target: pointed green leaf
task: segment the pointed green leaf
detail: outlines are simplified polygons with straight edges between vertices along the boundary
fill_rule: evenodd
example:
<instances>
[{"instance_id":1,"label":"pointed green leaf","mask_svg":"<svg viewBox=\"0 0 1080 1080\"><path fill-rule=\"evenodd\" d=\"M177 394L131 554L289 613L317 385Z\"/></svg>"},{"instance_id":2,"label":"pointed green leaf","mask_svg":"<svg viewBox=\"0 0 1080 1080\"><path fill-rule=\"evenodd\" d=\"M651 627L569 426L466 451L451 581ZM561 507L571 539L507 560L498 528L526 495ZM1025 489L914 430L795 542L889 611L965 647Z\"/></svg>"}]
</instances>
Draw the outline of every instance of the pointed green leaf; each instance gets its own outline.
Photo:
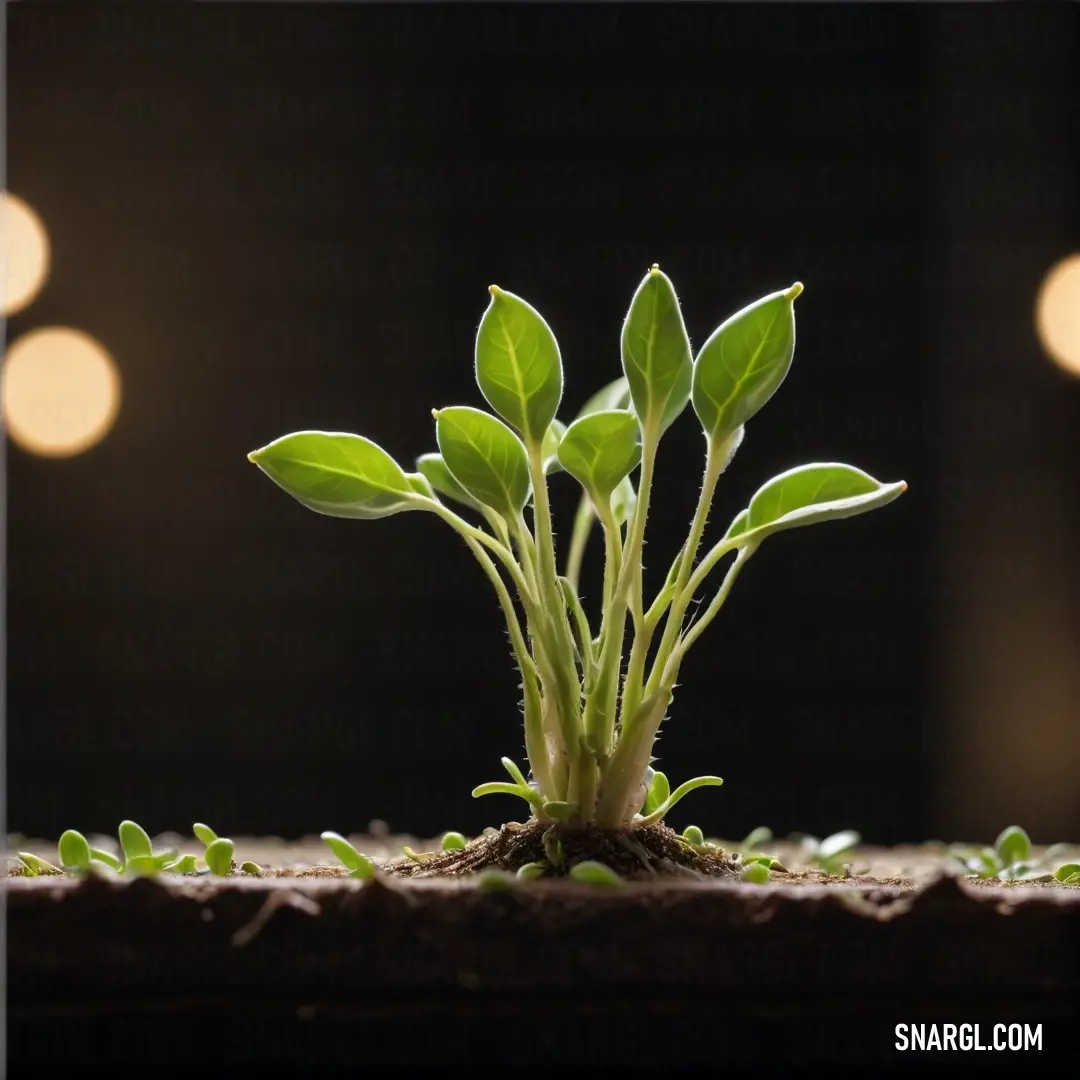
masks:
<instances>
[{"instance_id":1,"label":"pointed green leaf","mask_svg":"<svg viewBox=\"0 0 1080 1080\"><path fill-rule=\"evenodd\" d=\"M454 477L440 453L427 453L416 460L417 469L426 479L437 494L454 500L473 509L479 509L481 504L468 493Z\"/></svg>"},{"instance_id":2,"label":"pointed green leaf","mask_svg":"<svg viewBox=\"0 0 1080 1080\"><path fill-rule=\"evenodd\" d=\"M722 323L706 341L694 362L692 396L693 406L709 440L724 439L745 423L764 406L783 381L791 365L795 343L794 300L802 292L802 284L796 283L788 289L768 295L738 312Z\"/></svg>"},{"instance_id":3,"label":"pointed green leaf","mask_svg":"<svg viewBox=\"0 0 1080 1080\"><path fill-rule=\"evenodd\" d=\"M217 834L208 826L202 823L195 823L193 826L193 833L196 839L205 846L208 846L217 839Z\"/></svg>"},{"instance_id":4,"label":"pointed green leaf","mask_svg":"<svg viewBox=\"0 0 1080 1080\"><path fill-rule=\"evenodd\" d=\"M796 527L855 516L890 503L907 489L906 482L882 483L857 468L839 463L820 463L796 467L770 480L753 496L749 507L738 515L728 529L725 540L736 539L757 542L774 533Z\"/></svg>"},{"instance_id":5,"label":"pointed green leaf","mask_svg":"<svg viewBox=\"0 0 1080 1080\"><path fill-rule=\"evenodd\" d=\"M490 794L507 794L516 796L526 801L532 807L541 811L543 807L543 799L534 789L506 782L489 782L478 786L472 790L472 797L477 798Z\"/></svg>"},{"instance_id":6,"label":"pointed green leaf","mask_svg":"<svg viewBox=\"0 0 1080 1080\"><path fill-rule=\"evenodd\" d=\"M518 431L528 444L540 444L557 411L563 388L563 371L559 348L550 327L533 307L519 297L496 286L490 286L491 301L481 321L477 336L475 355L476 380L485 398L495 411Z\"/></svg>"},{"instance_id":7,"label":"pointed green leaf","mask_svg":"<svg viewBox=\"0 0 1080 1080\"><path fill-rule=\"evenodd\" d=\"M436 433L440 452L453 477L477 500L507 518L515 518L525 505L531 489L526 449L513 431L494 416L472 407L456 406L439 410L436 414Z\"/></svg>"},{"instance_id":8,"label":"pointed green leaf","mask_svg":"<svg viewBox=\"0 0 1080 1080\"><path fill-rule=\"evenodd\" d=\"M284 436L249 454L249 459L280 487L312 511L329 516L358 519L376 519L414 508L415 493L401 467L377 444L362 436L344 433L303 431Z\"/></svg>"},{"instance_id":9,"label":"pointed green leaf","mask_svg":"<svg viewBox=\"0 0 1080 1080\"><path fill-rule=\"evenodd\" d=\"M645 802L642 808L642 814L647 816L664 804L670 795L670 787L667 775L660 771L654 771L651 782L648 788Z\"/></svg>"},{"instance_id":10,"label":"pointed green leaf","mask_svg":"<svg viewBox=\"0 0 1080 1080\"><path fill-rule=\"evenodd\" d=\"M596 412L617 409L631 409L631 401L628 381L625 376L620 376L593 394L580 409L575 419L579 419Z\"/></svg>"},{"instance_id":11,"label":"pointed green leaf","mask_svg":"<svg viewBox=\"0 0 1080 1080\"><path fill-rule=\"evenodd\" d=\"M433 499L436 497L434 490L427 478L420 472L406 473L406 477L413 491L424 498Z\"/></svg>"},{"instance_id":12,"label":"pointed green leaf","mask_svg":"<svg viewBox=\"0 0 1080 1080\"><path fill-rule=\"evenodd\" d=\"M58 840L58 861L62 867L69 868L85 869L89 866L91 859L91 851L89 843L82 834L74 830L66 830Z\"/></svg>"},{"instance_id":13,"label":"pointed green leaf","mask_svg":"<svg viewBox=\"0 0 1080 1080\"><path fill-rule=\"evenodd\" d=\"M196 868L196 858L192 855L185 855L163 868L169 872L180 874L190 874L195 872Z\"/></svg>"},{"instance_id":14,"label":"pointed green leaf","mask_svg":"<svg viewBox=\"0 0 1080 1080\"><path fill-rule=\"evenodd\" d=\"M558 458L558 449L568 427L556 418L551 422L543 439L541 456L545 475L563 470Z\"/></svg>"},{"instance_id":15,"label":"pointed green leaf","mask_svg":"<svg viewBox=\"0 0 1080 1080\"><path fill-rule=\"evenodd\" d=\"M722 786L723 779L715 776L699 776L681 784L662 802L647 814L643 815L635 824L642 826L656 823L661 820L689 793L699 788L709 786Z\"/></svg>"},{"instance_id":16,"label":"pointed green leaf","mask_svg":"<svg viewBox=\"0 0 1080 1080\"><path fill-rule=\"evenodd\" d=\"M623 326L621 341L622 362L635 412L643 426L655 425L661 433L680 415L689 400L693 370L691 348L674 288L670 279L654 265L637 288Z\"/></svg>"},{"instance_id":17,"label":"pointed green leaf","mask_svg":"<svg viewBox=\"0 0 1080 1080\"><path fill-rule=\"evenodd\" d=\"M615 523L620 526L628 522L634 511L637 501L637 494L630 477L625 477L616 487L612 493L610 503Z\"/></svg>"},{"instance_id":18,"label":"pointed green leaf","mask_svg":"<svg viewBox=\"0 0 1080 1080\"><path fill-rule=\"evenodd\" d=\"M568 473L599 499L609 499L616 488L641 461L640 429L635 414L625 410L598 411L573 422L566 431L558 450L559 460Z\"/></svg>"},{"instance_id":19,"label":"pointed green leaf","mask_svg":"<svg viewBox=\"0 0 1080 1080\"><path fill-rule=\"evenodd\" d=\"M205 861L212 874L216 876L228 876L232 871L232 863L234 848L233 842L229 839L219 837L208 846L204 855Z\"/></svg>"},{"instance_id":20,"label":"pointed green leaf","mask_svg":"<svg viewBox=\"0 0 1080 1080\"><path fill-rule=\"evenodd\" d=\"M1031 843L1027 832L1018 826L1010 826L1000 833L994 845L1003 867L1010 867L1027 860L1031 852Z\"/></svg>"},{"instance_id":21,"label":"pointed green leaf","mask_svg":"<svg viewBox=\"0 0 1080 1080\"><path fill-rule=\"evenodd\" d=\"M50 875L58 875L64 872L60 869L37 856L26 852L18 852L17 856L26 868L27 876Z\"/></svg>"},{"instance_id":22,"label":"pointed green leaf","mask_svg":"<svg viewBox=\"0 0 1080 1080\"><path fill-rule=\"evenodd\" d=\"M146 832L136 822L129 820L125 820L120 824L118 834L121 848L127 861L137 857L151 856L152 852L151 840Z\"/></svg>"},{"instance_id":23,"label":"pointed green leaf","mask_svg":"<svg viewBox=\"0 0 1080 1080\"><path fill-rule=\"evenodd\" d=\"M592 885L613 888L623 887L624 881L619 874L603 863L593 860L585 860L572 866L568 874L573 880Z\"/></svg>"}]
</instances>

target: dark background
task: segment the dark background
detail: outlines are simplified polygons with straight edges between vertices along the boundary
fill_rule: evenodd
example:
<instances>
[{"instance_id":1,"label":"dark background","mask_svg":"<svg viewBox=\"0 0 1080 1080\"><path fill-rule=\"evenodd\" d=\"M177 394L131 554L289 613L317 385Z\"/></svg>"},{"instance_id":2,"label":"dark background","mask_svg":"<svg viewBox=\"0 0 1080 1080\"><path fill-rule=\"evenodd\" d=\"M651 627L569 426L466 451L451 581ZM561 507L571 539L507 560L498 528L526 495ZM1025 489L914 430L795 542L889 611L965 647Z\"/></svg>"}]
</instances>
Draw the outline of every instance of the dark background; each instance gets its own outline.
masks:
<instances>
[{"instance_id":1,"label":"dark background","mask_svg":"<svg viewBox=\"0 0 1080 1080\"><path fill-rule=\"evenodd\" d=\"M521 813L515 800L472 801L471 786L500 776L499 755L523 756L515 677L493 593L463 543L437 519L421 514L357 523L317 517L288 498L246 461L246 452L294 429L358 430L406 463L434 447L432 406L483 403L472 379L472 344L491 281L527 297L555 328L567 367L563 419L619 371L618 328L636 284L654 260L675 280L695 347L731 311L801 279L796 360L784 387L754 422L717 498L715 536L770 475L808 460L845 460L911 489L885 511L773 539L743 575L724 613L690 656L658 753L672 780L718 771L726 787L696 795L672 817L733 838L764 822L779 833L856 827L871 841L992 835L1016 818L1041 841L1078 838L1077 475L1080 386L1041 356L1030 313L1042 274L1077 246L1079 8L997 6L503 5L23 5L9 9L8 187L40 212L53 244L52 276L38 300L10 321L7 339L49 322L82 326L112 350L124 382L122 413L101 445L63 462L8 449L8 828L50 837L67 827L111 832L128 815L155 832L204 820L231 834L362 830L373 817L421 834L455 826L467 832ZM646 557L661 576L685 533L700 480L703 440L690 409L663 441ZM552 482L562 538L568 538L575 496L565 475Z\"/></svg>"}]
</instances>

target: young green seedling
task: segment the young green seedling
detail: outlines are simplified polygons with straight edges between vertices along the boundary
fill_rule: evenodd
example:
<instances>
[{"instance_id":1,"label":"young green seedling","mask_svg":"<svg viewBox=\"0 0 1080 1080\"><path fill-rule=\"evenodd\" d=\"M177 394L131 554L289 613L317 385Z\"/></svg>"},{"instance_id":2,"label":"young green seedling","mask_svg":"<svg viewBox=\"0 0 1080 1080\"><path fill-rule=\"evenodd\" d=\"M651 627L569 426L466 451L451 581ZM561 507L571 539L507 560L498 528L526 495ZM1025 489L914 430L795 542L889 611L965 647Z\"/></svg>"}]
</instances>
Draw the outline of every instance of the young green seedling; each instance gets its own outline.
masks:
<instances>
[{"instance_id":1,"label":"young green seedling","mask_svg":"<svg viewBox=\"0 0 1080 1080\"><path fill-rule=\"evenodd\" d=\"M570 868L569 875L573 880L591 885L612 888L618 888L624 886L624 881L622 877L608 866L598 861L592 860L585 860L576 864Z\"/></svg>"},{"instance_id":2,"label":"young green seedling","mask_svg":"<svg viewBox=\"0 0 1080 1080\"><path fill-rule=\"evenodd\" d=\"M1059 867L1054 873L1054 878L1059 882L1069 885L1080 885L1080 863L1067 863Z\"/></svg>"},{"instance_id":3,"label":"young green seedling","mask_svg":"<svg viewBox=\"0 0 1080 1080\"><path fill-rule=\"evenodd\" d=\"M375 870L374 865L370 859L356 850L350 842L338 833L330 831L323 831L321 837L341 863L350 871L349 876L362 880L369 880L375 876Z\"/></svg>"},{"instance_id":4,"label":"young green seedling","mask_svg":"<svg viewBox=\"0 0 1080 1080\"><path fill-rule=\"evenodd\" d=\"M725 320L694 353L671 280L654 265L637 287L621 330L622 376L593 395L569 424L557 419L564 388L562 354L548 322L525 300L494 285L475 342L475 377L491 412L465 405L433 410L437 451L423 454L410 474L379 445L360 435L310 430L283 435L248 456L279 487L315 513L364 521L416 510L436 515L462 538L496 591L521 679L528 778L509 757L502 760L511 780L481 784L473 795L508 794L521 798L537 821L614 829L658 823L688 792L723 782L717 776L700 776L671 789L649 765L687 653L719 612L748 561L769 538L792 529L860 514L890 503L907 488L903 481L883 483L853 466L829 462L791 468L763 484L718 540L706 541L706 526L718 484L743 440L746 427L782 384L792 363L795 341L794 305L802 284L768 294ZM687 535L656 595L645 597L642 562L658 452L663 437L690 404L706 441L700 494ZM565 475L580 485L582 496L560 574L548 485ZM603 535L604 567L599 610L587 611L578 587L583 554L594 525ZM710 601L699 607L696 601L724 560L731 560Z\"/></svg>"},{"instance_id":5,"label":"young green seedling","mask_svg":"<svg viewBox=\"0 0 1080 1080\"><path fill-rule=\"evenodd\" d=\"M467 845L467 840L461 832L449 831L442 836L441 843L441 849L445 852L463 850Z\"/></svg>"},{"instance_id":6,"label":"young green seedling","mask_svg":"<svg viewBox=\"0 0 1080 1080\"><path fill-rule=\"evenodd\" d=\"M845 864L850 862L855 850L861 841L860 834L852 830L842 830L823 839L811 836L803 836L801 844L802 854L808 863L831 875L846 875Z\"/></svg>"},{"instance_id":7,"label":"young green seedling","mask_svg":"<svg viewBox=\"0 0 1080 1080\"><path fill-rule=\"evenodd\" d=\"M1030 838L1024 829L1016 825L1008 827L1001 832L992 847L983 847L973 851L956 848L952 849L952 854L966 870L968 876L974 876L984 880L992 879L1009 880L1054 880L1054 875L1034 857Z\"/></svg>"}]
</instances>

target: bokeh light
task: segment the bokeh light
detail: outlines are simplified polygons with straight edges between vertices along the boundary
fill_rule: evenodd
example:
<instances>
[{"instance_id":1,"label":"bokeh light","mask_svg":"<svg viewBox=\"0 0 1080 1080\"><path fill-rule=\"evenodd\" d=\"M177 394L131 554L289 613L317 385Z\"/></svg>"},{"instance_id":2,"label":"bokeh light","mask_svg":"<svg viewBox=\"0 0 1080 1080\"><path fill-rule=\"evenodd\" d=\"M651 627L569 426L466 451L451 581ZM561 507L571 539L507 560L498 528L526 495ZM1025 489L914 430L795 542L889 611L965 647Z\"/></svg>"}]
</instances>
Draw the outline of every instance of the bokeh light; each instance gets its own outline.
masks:
<instances>
[{"instance_id":1,"label":"bokeh light","mask_svg":"<svg viewBox=\"0 0 1080 1080\"><path fill-rule=\"evenodd\" d=\"M1051 358L1064 369L1080 377L1080 253L1063 259L1050 270L1041 286L1036 304L1036 328L1043 347Z\"/></svg>"},{"instance_id":2,"label":"bokeh light","mask_svg":"<svg viewBox=\"0 0 1080 1080\"><path fill-rule=\"evenodd\" d=\"M81 330L56 326L38 329L19 338L9 349L2 375L3 408L9 437L26 451L45 457L68 457L84 451L102 439L115 421L120 401L120 377L111 356L101 344Z\"/></svg>"},{"instance_id":3,"label":"bokeh light","mask_svg":"<svg viewBox=\"0 0 1080 1080\"><path fill-rule=\"evenodd\" d=\"M38 294L48 274L50 257L48 236L40 217L19 197L5 192L0 217L3 233L1 241L4 261L0 305L5 316L18 312L29 304Z\"/></svg>"}]
</instances>

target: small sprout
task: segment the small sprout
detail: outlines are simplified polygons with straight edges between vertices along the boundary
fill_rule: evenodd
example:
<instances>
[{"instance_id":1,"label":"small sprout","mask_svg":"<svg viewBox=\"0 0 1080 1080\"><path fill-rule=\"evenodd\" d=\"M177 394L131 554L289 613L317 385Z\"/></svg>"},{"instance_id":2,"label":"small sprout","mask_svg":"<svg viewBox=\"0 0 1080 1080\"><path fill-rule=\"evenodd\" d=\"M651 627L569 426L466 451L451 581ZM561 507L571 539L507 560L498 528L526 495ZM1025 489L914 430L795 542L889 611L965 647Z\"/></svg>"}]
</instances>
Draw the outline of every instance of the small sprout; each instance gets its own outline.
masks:
<instances>
[{"instance_id":1,"label":"small sprout","mask_svg":"<svg viewBox=\"0 0 1080 1080\"><path fill-rule=\"evenodd\" d=\"M263 872L261 867L253 861L248 860L241 863L241 871L248 874L261 877Z\"/></svg>"},{"instance_id":2,"label":"small sprout","mask_svg":"<svg viewBox=\"0 0 1080 1080\"><path fill-rule=\"evenodd\" d=\"M197 840L206 847L210 846L218 838L216 833L207 825L200 823L193 824L193 833Z\"/></svg>"},{"instance_id":3,"label":"small sprout","mask_svg":"<svg viewBox=\"0 0 1080 1080\"><path fill-rule=\"evenodd\" d=\"M615 888L623 886L624 882L621 876L603 863L593 860L585 860L574 865L569 872L571 878L576 881L596 886Z\"/></svg>"},{"instance_id":4,"label":"small sprout","mask_svg":"<svg viewBox=\"0 0 1080 1080\"><path fill-rule=\"evenodd\" d=\"M132 820L124 820L119 827L119 840L126 862L130 863L133 858L148 857L152 855L152 846L150 838L144 829Z\"/></svg>"},{"instance_id":5,"label":"small sprout","mask_svg":"<svg viewBox=\"0 0 1080 1080\"><path fill-rule=\"evenodd\" d=\"M180 874L188 874L195 873L197 869L197 861L195 856L189 854L181 857L171 864L163 868L169 872Z\"/></svg>"},{"instance_id":6,"label":"small sprout","mask_svg":"<svg viewBox=\"0 0 1080 1080\"><path fill-rule=\"evenodd\" d=\"M350 877L362 880L368 880L374 877L375 872L374 865L368 857L358 852L352 844L337 832L325 831L321 835L321 839L327 844L338 859L350 872Z\"/></svg>"},{"instance_id":7,"label":"small sprout","mask_svg":"<svg viewBox=\"0 0 1080 1080\"><path fill-rule=\"evenodd\" d=\"M459 832L453 831L449 831L443 835L441 842L441 847L444 852L459 851L464 849L467 844L466 838Z\"/></svg>"},{"instance_id":8,"label":"small sprout","mask_svg":"<svg viewBox=\"0 0 1080 1080\"><path fill-rule=\"evenodd\" d=\"M534 880L544 875L548 869L547 864L540 862L531 862L523 865L519 868L516 875L518 879L525 880Z\"/></svg>"},{"instance_id":9,"label":"small sprout","mask_svg":"<svg viewBox=\"0 0 1080 1080\"><path fill-rule=\"evenodd\" d=\"M1054 873L1054 878L1059 882L1071 885L1080 885L1080 863L1068 863L1059 867Z\"/></svg>"},{"instance_id":10,"label":"small sprout","mask_svg":"<svg viewBox=\"0 0 1080 1080\"><path fill-rule=\"evenodd\" d=\"M744 860L744 865L759 864L764 866L772 872L788 873L787 869L776 857L765 855L751 855Z\"/></svg>"},{"instance_id":11,"label":"small sprout","mask_svg":"<svg viewBox=\"0 0 1080 1080\"><path fill-rule=\"evenodd\" d=\"M746 854L758 851L762 845L772 842L773 836L772 830L767 827L761 826L752 830L742 842L739 849L742 853Z\"/></svg>"},{"instance_id":12,"label":"small sprout","mask_svg":"<svg viewBox=\"0 0 1080 1080\"><path fill-rule=\"evenodd\" d=\"M59 875L63 873L61 869L30 853L24 852L19 852L18 857L23 864L27 876L50 875Z\"/></svg>"},{"instance_id":13,"label":"small sprout","mask_svg":"<svg viewBox=\"0 0 1080 1080\"><path fill-rule=\"evenodd\" d=\"M984 880L997 878L1003 880L1037 880L1041 874L1048 872L1048 868L1036 869L1033 863L1031 843L1028 834L1018 826L1009 826L1001 832L992 847L983 847L974 851L955 846L949 850L951 854L964 868L968 875Z\"/></svg>"},{"instance_id":14,"label":"small sprout","mask_svg":"<svg viewBox=\"0 0 1080 1080\"><path fill-rule=\"evenodd\" d=\"M563 801L549 801L544 803L543 808L543 813L546 818L558 821L565 820L573 814L575 807L570 803Z\"/></svg>"},{"instance_id":15,"label":"small sprout","mask_svg":"<svg viewBox=\"0 0 1080 1080\"><path fill-rule=\"evenodd\" d=\"M211 873L216 876L227 876L232 872L234 847L233 842L229 839L219 837L207 846L204 858Z\"/></svg>"},{"instance_id":16,"label":"small sprout","mask_svg":"<svg viewBox=\"0 0 1080 1080\"><path fill-rule=\"evenodd\" d=\"M89 869L92 856L89 843L82 834L74 830L67 830L61 836L58 843L58 860L65 869L85 870Z\"/></svg>"},{"instance_id":17,"label":"small sprout","mask_svg":"<svg viewBox=\"0 0 1080 1080\"><path fill-rule=\"evenodd\" d=\"M754 861L747 864L742 871L740 876L742 881L748 883L758 885L765 884L770 879L770 868L763 863L758 861Z\"/></svg>"},{"instance_id":18,"label":"small sprout","mask_svg":"<svg viewBox=\"0 0 1080 1080\"><path fill-rule=\"evenodd\" d=\"M500 891L512 888L517 884L517 876L507 871L494 868L489 868L480 872L477 876L477 886L484 891Z\"/></svg>"},{"instance_id":19,"label":"small sprout","mask_svg":"<svg viewBox=\"0 0 1080 1080\"><path fill-rule=\"evenodd\" d=\"M704 846L705 840L704 835L700 827L693 825L689 825L684 830L681 837L688 843L696 847Z\"/></svg>"},{"instance_id":20,"label":"small sprout","mask_svg":"<svg viewBox=\"0 0 1080 1080\"><path fill-rule=\"evenodd\" d=\"M92 860L100 863L117 873L121 873L124 868L123 861L108 851L96 848L91 848L90 852Z\"/></svg>"},{"instance_id":21,"label":"small sprout","mask_svg":"<svg viewBox=\"0 0 1080 1080\"><path fill-rule=\"evenodd\" d=\"M852 830L843 830L820 840L812 836L803 837L802 848L808 862L829 874L847 876L844 857L853 855L855 849L861 841L860 834Z\"/></svg>"},{"instance_id":22,"label":"small sprout","mask_svg":"<svg viewBox=\"0 0 1080 1080\"><path fill-rule=\"evenodd\" d=\"M402 849L404 855L411 860L418 863L423 862L435 856L438 852L418 852L410 846L404 845Z\"/></svg>"},{"instance_id":23,"label":"small sprout","mask_svg":"<svg viewBox=\"0 0 1080 1080\"><path fill-rule=\"evenodd\" d=\"M542 839L543 846L547 860L554 867L558 867L562 865L564 858L562 842L558 835L552 827L544 833Z\"/></svg>"}]
</instances>

